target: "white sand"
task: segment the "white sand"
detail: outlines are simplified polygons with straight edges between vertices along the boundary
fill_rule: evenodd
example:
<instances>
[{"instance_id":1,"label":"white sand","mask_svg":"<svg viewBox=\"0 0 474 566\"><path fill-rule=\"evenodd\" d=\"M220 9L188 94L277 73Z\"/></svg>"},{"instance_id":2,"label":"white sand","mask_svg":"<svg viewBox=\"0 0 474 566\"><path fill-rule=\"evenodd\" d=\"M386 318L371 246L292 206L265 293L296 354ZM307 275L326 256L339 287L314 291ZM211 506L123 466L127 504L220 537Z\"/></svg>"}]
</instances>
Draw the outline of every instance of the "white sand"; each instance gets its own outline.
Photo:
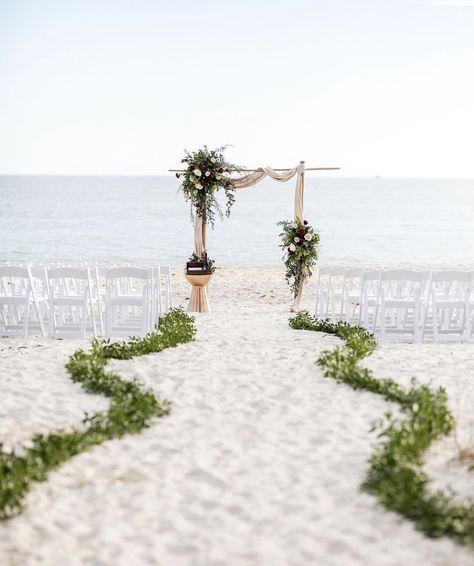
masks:
<instances>
[{"instance_id":1,"label":"white sand","mask_svg":"<svg viewBox=\"0 0 474 566\"><path fill-rule=\"evenodd\" d=\"M173 404L172 415L158 420L142 434L108 442L69 461L29 493L23 515L0 525L0 564L4 566L135 565L196 566L226 565L409 566L474 565L474 553L446 539L431 540L415 530L409 522L379 506L374 498L358 490L368 470L368 460L378 440L369 428L390 406L376 395L356 391L324 378L314 363L320 352L339 343L336 338L288 328L289 294L279 268L221 270L213 278L211 297L214 313L197 317L197 342L131 361L113 361L109 365L127 378L137 377ZM63 366L80 342L7 339L0 341L0 439L12 446L26 441L33 432L79 423L85 410L92 412L108 406L104 399L86 394L69 380ZM459 424L459 442L473 445L474 345L392 345L381 346L365 363L381 377L393 377L405 384L412 377L446 387ZM436 445L426 465L440 486L451 485L461 494L474 493L474 474L466 472L466 466L451 462L457 450L451 439ZM179 303L189 292L180 274L176 277Z\"/></svg>"}]
</instances>

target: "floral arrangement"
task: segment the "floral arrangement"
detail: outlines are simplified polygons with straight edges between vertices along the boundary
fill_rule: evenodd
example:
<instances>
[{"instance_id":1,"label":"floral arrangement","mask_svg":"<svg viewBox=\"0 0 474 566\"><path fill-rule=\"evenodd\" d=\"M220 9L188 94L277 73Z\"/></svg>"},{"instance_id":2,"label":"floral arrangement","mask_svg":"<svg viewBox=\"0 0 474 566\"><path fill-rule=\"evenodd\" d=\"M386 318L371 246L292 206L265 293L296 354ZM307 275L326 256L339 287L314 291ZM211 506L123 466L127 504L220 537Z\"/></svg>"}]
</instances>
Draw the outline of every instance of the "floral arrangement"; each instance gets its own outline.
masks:
<instances>
[{"instance_id":1,"label":"floral arrangement","mask_svg":"<svg viewBox=\"0 0 474 566\"><path fill-rule=\"evenodd\" d=\"M202 257L198 256L194 251L189 258L188 261L191 262L207 262L207 271L208 271L212 274L216 271L215 262L215 260L213 260L208 257L206 252L203 252Z\"/></svg>"},{"instance_id":2,"label":"floral arrangement","mask_svg":"<svg viewBox=\"0 0 474 566\"><path fill-rule=\"evenodd\" d=\"M231 208L235 201L235 190L232 185L230 178L231 171L239 171L240 168L227 162L224 157L225 146L214 150L208 150L207 146L195 152L185 151L185 157L180 161L188 166L182 174L176 173L177 178L182 177L181 188L186 200L191 202L191 211L202 217L204 223L208 223L214 226L216 212L223 218L222 212L215 195L220 189L224 190L227 199L226 208L226 216L230 215Z\"/></svg>"},{"instance_id":3,"label":"floral arrangement","mask_svg":"<svg viewBox=\"0 0 474 566\"><path fill-rule=\"evenodd\" d=\"M280 236L282 240L281 248L285 251L283 258L286 268L286 272L285 277L292 291L295 298L298 294L302 281L312 275L312 271L318 258L318 245L320 241L320 237L308 223L306 220L302 221L298 219L296 222L286 221L279 222L278 225L284 227Z\"/></svg>"}]
</instances>

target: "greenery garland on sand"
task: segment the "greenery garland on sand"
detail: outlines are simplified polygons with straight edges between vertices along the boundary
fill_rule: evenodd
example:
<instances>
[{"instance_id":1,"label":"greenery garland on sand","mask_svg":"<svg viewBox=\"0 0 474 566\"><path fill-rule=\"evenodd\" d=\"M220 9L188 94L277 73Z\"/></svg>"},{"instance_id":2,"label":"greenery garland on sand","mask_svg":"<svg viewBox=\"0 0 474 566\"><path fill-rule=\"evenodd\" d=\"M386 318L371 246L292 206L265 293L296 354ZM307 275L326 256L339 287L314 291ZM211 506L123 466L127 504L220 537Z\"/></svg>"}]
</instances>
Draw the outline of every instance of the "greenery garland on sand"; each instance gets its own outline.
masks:
<instances>
[{"instance_id":1,"label":"greenery garland on sand","mask_svg":"<svg viewBox=\"0 0 474 566\"><path fill-rule=\"evenodd\" d=\"M223 189L227 198L226 209L226 216L230 215L231 208L235 201L235 189L232 185L229 174L233 171L241 171L239 167L226 161L223 153L227 147L225 146L210 151L205 145L204 148L194 152L185 151L185 157L180 161L187 165L184 173L176 174L177 178L182 178L181 186L185 199L191 202L191 211L202 217L204 223L210 224L214 228L216 212L223 217L216 195L219 190Z\"/></svg>"},{"instance_id":2,"label":"greenery garland on sand","mask_svg":"<svg viewBox=\"0 0 474 566\"><path fill-rule=\"evenodd\" d=\"M284 251L283 259L286 269L285 279L291 287L294 298L298 295L302 281L308 278L312 275L312 271L318 258L318 245L320 241L320 237L309 224L306 220L302 221L298 219L294 222L286 220L280 222L276 225L284 227L280 235L282 242L281 247Z\"/></svg>"},{"instance_id":3,"label":"greenery garland on sand","mask_svg":"<svg viewBox=\"0 0 474 566\"><path fill-rule=\"evenodd\" d=\"M179 309L173 309L159 320L156 331L141 339L132 337L128 342L113 343L103 340L93 340L90 351L78 350L72 355L66 366L74 382L79 382L88 393L102 394L112 399L108 412L87 416L82 423L86 426L68 431L61 429L46 435L38 434L33 437L29 447L23 448L20 454L4 451L0 443L0 519L5 520L21 512L24 499L33 482L45 481L49 472L74 456L108 440L121 437L126 434L136 434L149 425L153 418L167 415L170 411L170 404L165 400L160 400L149 390L144 389L137 381L125 381L117 374L104 371L108 359L129 359L166 349L193 340L195 333L194 320Z\"/></svg>"},{"instance_id":4,"label":"greenery garland on sand","mask_svg":"<svg viewBox=\"0 0 474 566\"><path fill-rule=\"evenodd\" d=\"M408 418L399 423L389 416L387 427L379 434L386 441L372 456L368 475L362 487L368 492L376 495L387 508L401 514L415 523L418 528L430 537L448 536L462 543L474 546L474 502L463 505L455 502L452 496L441 491L429 492L429 479L422 469L422 457L432 442L452 431L455 423L447 405L447 396L443 387L433 391L426 385L422 385L413 380L410 389L404 388L391 379L376 379L371 371L358 365L358 361L372 353L377 344L375 338L363 328L350 325L344 322L333 323L312 317L305 311L290 319L290 326L295 329L309 330L333 334L345 341L345 345L322 353L317 362L324 370L325 376L347 384L356 389L362 389L382 396L389 401L397 402Z\"/></svg>"}]
</instances>

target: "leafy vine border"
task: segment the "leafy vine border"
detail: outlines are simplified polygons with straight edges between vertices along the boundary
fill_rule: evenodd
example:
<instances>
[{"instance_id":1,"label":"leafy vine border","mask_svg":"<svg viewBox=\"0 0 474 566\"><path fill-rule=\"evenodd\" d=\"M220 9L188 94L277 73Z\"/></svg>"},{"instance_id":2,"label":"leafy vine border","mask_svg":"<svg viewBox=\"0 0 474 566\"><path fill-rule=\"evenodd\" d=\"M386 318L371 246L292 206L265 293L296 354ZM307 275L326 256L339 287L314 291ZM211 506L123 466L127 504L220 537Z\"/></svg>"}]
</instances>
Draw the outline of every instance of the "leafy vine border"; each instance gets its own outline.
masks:
<instances>
[{"instance_id":1,"label":"leafy vine border","mask_svg":"<svg viewBox=\"0 0 474 566\"><path fill-rule=\"evenodd\" d=\"M74 428L68 431L62 429L46 434L37 434L32 438L31 446L23 449L21 455L5 451L0 443L0 520L5 520L19 514L23 510L24 499L34 482L45 481L49 472L76 455L113 438L120 438L126 434L136 434L150 425L152 418L166 416L170 411L170 402L157 398L152 391L144 389L137 381L125 381L118 374L104 371L108 359L128 359L164 350L193 340L196 332L194 320L179 309L173 309L159 320L156 331L143 338L132 338L127 342L113 343L103 340L93 340L90 351L78 350L72 355L66 366L73 382L79 382L88 393L101 394L111 398L111 404L107 412L86 416L83 422L86 428Z\"/></svg>"},{"instance_id":2,"label":"leafy vine border","mask_svg":"<svg viewBox=\"0 0 474 566\"><path fill-rule=\"evenodd\" d=\"M371 371L358 365L359 361L373 352L377 344L376 339L364 329L344 322L333 323L312 317L306 312L301 312L289 321L293 329L317 331L335 335L344 341L346 345L322 353L316 363L324 370L325 376L347 384L356 390L362 389L382 396L387 400L398 403L408 418L398 423L391 419L380 435L386 441L372 456L368 474L362 486L364 490L376 496L385 507L402 515L415 523L418 529L430 537L448 536L460 543L474 547L474 501L464 505L455 502L453 497L441 491L430 492L429 487L430 480L422 469L422 458L431 443L440 437L449 434L453 429L455 421L447 406L447 396L443 387L433 391L426 385L422 385L413 380L410 389L404 388L391 379L376 379Z\"/></svg>"}]
</instances>

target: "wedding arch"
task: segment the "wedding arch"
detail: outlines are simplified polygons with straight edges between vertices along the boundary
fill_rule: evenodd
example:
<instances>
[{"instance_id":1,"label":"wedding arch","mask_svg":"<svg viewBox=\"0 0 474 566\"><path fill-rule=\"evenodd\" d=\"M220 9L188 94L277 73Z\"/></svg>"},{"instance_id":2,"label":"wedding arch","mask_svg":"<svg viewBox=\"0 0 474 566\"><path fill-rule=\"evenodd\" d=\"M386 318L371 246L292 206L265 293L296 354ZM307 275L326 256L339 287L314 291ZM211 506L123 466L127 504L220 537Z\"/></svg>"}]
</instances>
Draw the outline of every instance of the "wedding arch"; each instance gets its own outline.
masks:
<instances>
[{"instance_id":1,"label":"wedding arch","mask_svg":"<svg viewBox=\"0 0 474 566\"><path fill-rule=\"evenodd\" d=\"M294 218L295 226L302 226L307 223L304 219L304 195L305 171L320 171L339 170L339 167L305 167L305 161L301 161L294 168L282 168L260 167L253 169L239 168L225 169L230 173L240 173L240 176L229 176L225 181L227 190L235 190L248 188L257 184L267 177L280 182L287 182L296 176L296 182L294 198ZM196 258L202 258L207 251L207 229L206 212L196 206L194 217L194 254ZM197 280L189 278L188 281L193 285L193 289L188 310L199 312L209 312L209 307L206 289L207 280L201 278ZM303 293L304 276L299 281L294 296L294 300L290 310L298 311ZM198 188L202 190L206 178L202 177L201 184L201 171L195 168L192 172L198 175L194 179ZM169 172L176 173L177 177L192 170L193 165L187 169L170 169ZM228 210L233 203L233 199L231 199ZM196 192L200 196L202 193Z\"/></svg>"}]
</instances>

